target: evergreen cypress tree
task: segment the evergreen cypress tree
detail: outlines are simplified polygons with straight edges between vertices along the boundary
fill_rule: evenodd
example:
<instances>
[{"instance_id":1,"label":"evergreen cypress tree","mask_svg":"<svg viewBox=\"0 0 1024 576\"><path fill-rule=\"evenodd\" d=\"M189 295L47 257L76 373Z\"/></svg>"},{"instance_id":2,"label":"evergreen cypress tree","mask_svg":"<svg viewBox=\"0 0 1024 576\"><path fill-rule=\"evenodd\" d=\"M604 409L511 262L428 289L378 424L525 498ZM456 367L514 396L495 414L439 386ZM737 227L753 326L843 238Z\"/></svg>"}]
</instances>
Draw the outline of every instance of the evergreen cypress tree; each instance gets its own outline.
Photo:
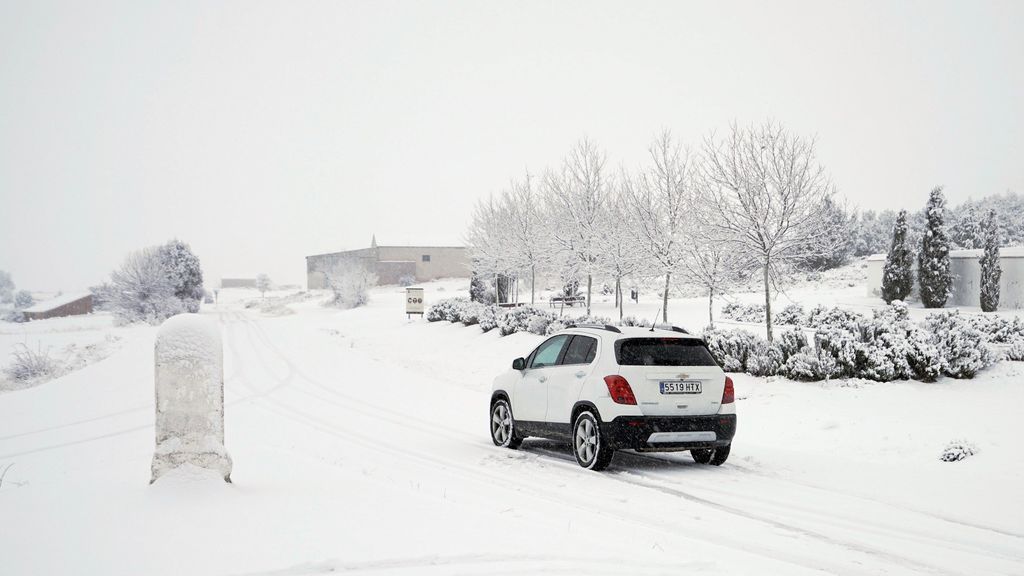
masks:
<instances>
[{"instance_id":1,"label":"evergreen cypress tree","mask_svg":"<svg viewBox=\"0 0 1024 576\"><path fill-rule=\"evenodd\" d=\"M883 273L882 286L882 296L886 303L890 303L894 300L904 300L911 293L913 282L913 272L912 268L913 256L907 241L908 226L906 210L901 210L894 225L892 243L886 259Z\"/></svg>"},{"instance_id":2,"label":"evergreen cypress tree","mask_svg":"<svg viewBox=\"0 0 1024 576\"><path fill-rule=\"evenodd\" d=\"M919 256L918 275L921 299L926 308L940 308L944 306L951 292L952 280L949 255L950 247L944 222L945 210L945 202L941 187L936 187L931 193L926 209L926 226L922 239L922 246Z\"/></svg>"},{"instance_id":3,"label":"evergreen cypress tree","mask_svg":"<svg viewBox=\"0 0 1024 576\"><path fill-rule=\"evenodd\" d=\"M999 258L1000 241L999 236L999 228L995 210L993 209L989 213L983 224L982 229L984 240L984 252L980 262L981 268L980 303L983 312L992 312L997 310L1000 296L1000 289L999 285L1001 274L1001 269Z\"/></svg>"}]
</instances>

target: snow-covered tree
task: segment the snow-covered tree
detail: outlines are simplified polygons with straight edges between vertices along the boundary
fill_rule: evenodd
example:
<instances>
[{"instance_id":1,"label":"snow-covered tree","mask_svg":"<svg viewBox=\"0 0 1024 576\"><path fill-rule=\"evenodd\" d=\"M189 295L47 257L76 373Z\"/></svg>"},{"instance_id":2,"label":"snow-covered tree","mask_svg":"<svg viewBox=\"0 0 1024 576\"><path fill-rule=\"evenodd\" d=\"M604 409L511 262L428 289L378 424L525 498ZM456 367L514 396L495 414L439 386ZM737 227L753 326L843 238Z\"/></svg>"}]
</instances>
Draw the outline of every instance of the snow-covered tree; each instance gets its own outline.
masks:
<instances>
[{"instance_id":1,"label":"snow-covered tree","mask_svg":"<svg viewBox=\"0 0 1024 576\"><path fill-rule=\"evenodd\" d=\"M980 304L982 311L987 312L997 311L1000 297L1000 281L1001 275L999 226L996 213L993 208L988 214L982 226L982 234L984 241L984 252L980 262L981 269Z\"/></svg>"},{"instance_id":2,"label":"snow-covered tree","mask_svg":"<svg viewBox=\"0 0 1024 576\"><path fill-rule=\"evenodd\" d=\"M324 275L328 286L334 295L330 305L342 308L353 308L361 306L369 302L369 289L377 283L378 279L376 275L359 260L355 258L333 262L333 264L320 270Z\"/></svg>"},{"instance_id":3,"label":"snow-covered tree","mask_svg":"<svg viewBox=\"0 0 1024 576\"><path fill-rule=\"evenodd\" d=\"M852 232L854 221L843 205L830 197L825 199L825 206L823 210L825 226L830 229L835 231L837 235L836 242L832 243L828 250L820 250L817 246L813 246L807 251L810 255L798 263L799 267L806 270L827 270L839 267L847 263L853 251L854 246ZM812 244L818 241L812 240Z\"/></svg>"},{"instance_id":4,"label":"snow-covered tree","mask_svg":"<svg viewBox=\"0 0 1024 576\"><path fill-rule=\"evenodd\" d=\"M888 210L877 213L870 210L855 215L851 224L850 234L851 238L853 255L859 257L881 253L891 244L893 226L897 215L893 211Z\"/></svg>"},{"instance_id":5,"label":"snow-covered tree","mask_svg":"<svg viewBox=\"0 0 1024 576\"><path fill-rule=\"evenodd\" d=\"M120 268L111 274L110 308L118 322L128 323L144 321L153 324L157 324L174 315L185 311L182 301L175 294L176 285L171 279L171 274L165 266L165 260L160 248L152 247L129 254Z\"/></svg>"},{"instance_id":6,"label":"snow-covered tree","mask_svg":"<svg viewBox=\"0 0 1024 576\"><path fill-rule=\"evenodd\" d=\"M182 302L187 310L191 312L198 312L200 304L203 298L203 275L200 262L187 243L175 239L160 247L159 252L165 268L168 272L171 281L174 286L174 293Z\"/></svg>"},{"instance_id":7,"label":"snow-covered tree","mask_svg":"<svg viewBox=\"0 0 1024 576\"><path fill-rule=\"evenodd\" d=\"M741 128L735 124L724 138L710 136L705 139L697 180L702 199L698 212L709 233L718 241L757 261L763 273L768 340L772 340L771 292L773 281L781 283L785 268L814 257L831 254L842 240L829 219L829 201L834 195L833 185L815 156L813 141L790 133L780 125L769 122L757 127Z\"/></svg>"},{"instance_id":8,"label":"snow-covered tree","mask_svg":"<svg viewBox=\"0 0 1024 576\"><path fill-rule=\"evenodd\" d=\"M908 231L906 210L901 210L898 215L892 231L892 243L887 256L883 271L882 286L882 296L886 303L890 303L895 300L904 300L911 294L913 283L913 254L908 243L907 235Z\"/></svg>"},{"instance_id":9,"label":"snow-covered tree","mask_svg":"<svg viewBox=\"0 0 1024 576\"><path fill-rule=\"evenodd\" d=\"M510 247L512 245L511 228L508 215L500 201L490 196L477 202L466 238L472 265L472 274L491 280L495 286L497 294L498 276L514 276L515 264Z\"/></svg>"},{"instance_id":10,"label":"snow-covered tree","mask_svg":"<svg viewBox=\"0 0 1024 576\"><path fill-rule=\"evenodd\" d=\"M545 220L540 210L540 199L532 184L533 178L529 173L522 181L513 180L511 187L502 194L501 200L500 213L508 228L508 236L509 242L505 249L509 252L512 267L530 277L530 305L535 303L537 273L543 269L549 261L550 248L549 237Z\"/></svg>"},{"instance_id":11,"label":"snow-covered tree","mask_svg":"<svg viewBox=\"0 0 1024 576\"><path fill-rule=\"evenodd\" d=\"M33 305L34 299L31 294L31 293L26 290L20 290L14 294L13 302L16 309L24 309Z\"/></svg>"},{"instance_id":12,"label":"snow-covered tree","mask_svg":"<svg viewBox=\"0 0 1024 576\"><path fill-rule=\"evenodd\" d=\"M983 248L984 241L974 204L970 201L962 206L957 216L953 219L953 223L950 229L950 238L952 246L964 249L974 249Z\"/></svg>"},{"instance_id":13,"label":"snow-covered tree","mask_svg":"<svg viewBox=\"0 0 1024 576\"><path fill-rule=\"evenodd\" d=\"M668 323L668 301L672 275L678 272L686 255L684 244L687 228L692 222L691 214L694 195L692 164L688 156L674 140L670 132L664 130L647 149L652 163L633 178L623 177L623 194L630 212L632 227L648 263L645 267L652 272L656 271L665 277L662 307L662 321Z\"/></svg>"},{"instance_id":14,"label":"snow-covered tree","mask_svg":"<svg viewBox=\"0 0 1024 576\"><path fill-rule=\"evenodd\" d=\"M560 252L571 271L587 278L587 297L586 304L587 316L591 314L593 277L600 269L601 251L599 242L610 186L605 170L605 157L590 140L584 139L573 148L564 160L558 172L549 171L544 180L547 212L552 219L550 230L553 247Z\"/></svg>"},{"instance_id":15,"label":"snow-covered tree","mask_svg":"<svg viewBox=\"0 0 1024 576\"><path fill-rule=\"evenodd\" d=\"M620 323L624 314L624 302L622 286L623 279L640 271L643 265L642 252L634 232L636 228L631 221L627 198L622 188L617 188L608 199L607 208L603 212L602 221L598 229L597 244L602 255L600 262L600 271L605 275L614 279L615 302L618 309Z\"/></svg>"},{"instance_id":16,"label":"snow-covered tree","mask_svg":"<svg viewBox=\"0 0 1024 576\"><path fill-rule=\"evenodd\" d=\"M921 250L918 256L918 276L922 303L928 308L940 308L944 306L951 292L952 276L950 271L949 242L945 227L945 201L942 187L936 187L931 193L925 210L927 223L922 238Z\"/></svg>"},{"instance_id":17,"label":"snow-covered tree","mask_svg":"<svg viewBox=\"0 0 1024 576\"><path fill-rule=\"evenodd\" d=\"M7 303L12 301L15 285L9 273L0 269L0 303Z\"/></svg>"},{"instance_id":18,"label":"snow-covered tree","mask_svg":"<svg viewBox=\"0 0 1024 576\"><path fill-rule=\"evenodd\" d=\"M261 296L265 297L265 293L271 289L272 285L271 278L266 273L262 273L257 275L255 279L256 285L257 290L261 292Z\"/></svg>"}]
</instances>

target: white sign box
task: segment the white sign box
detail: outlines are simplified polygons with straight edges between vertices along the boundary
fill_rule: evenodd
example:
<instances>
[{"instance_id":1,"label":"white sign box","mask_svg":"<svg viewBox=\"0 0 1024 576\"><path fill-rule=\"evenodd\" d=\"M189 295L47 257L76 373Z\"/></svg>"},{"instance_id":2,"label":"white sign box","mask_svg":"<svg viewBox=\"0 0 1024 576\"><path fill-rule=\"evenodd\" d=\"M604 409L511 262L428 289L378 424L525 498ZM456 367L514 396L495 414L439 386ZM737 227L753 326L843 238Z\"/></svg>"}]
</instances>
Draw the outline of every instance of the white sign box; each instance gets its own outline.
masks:
<instances>
[{"instance_id":1,"label":"white sign box","mask_svg":"<svg viewBox=\"0 0 1024 576\"><path fill-rule=\"evenodd\" d=\"M424 290L421 288L406 288L406 314L418 314L422 315L424 312Z\"/></svg>"}]
</instances>

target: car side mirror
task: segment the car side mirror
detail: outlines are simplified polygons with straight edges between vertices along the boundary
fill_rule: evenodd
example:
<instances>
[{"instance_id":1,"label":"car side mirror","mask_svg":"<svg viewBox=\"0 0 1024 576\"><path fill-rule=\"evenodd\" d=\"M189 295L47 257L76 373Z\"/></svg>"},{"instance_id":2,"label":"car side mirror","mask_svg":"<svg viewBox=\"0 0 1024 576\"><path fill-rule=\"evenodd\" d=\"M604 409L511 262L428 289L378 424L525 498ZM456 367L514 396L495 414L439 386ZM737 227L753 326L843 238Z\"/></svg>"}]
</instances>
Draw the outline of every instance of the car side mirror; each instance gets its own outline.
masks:
<instances>
[{"instance_id":1,"label":"car side mirror","mask_svg":"<svg viewBox=\"0 0 1024 576\"><path fill-rule=\"evenodd\" d=\"M526 362L524 358L517 358L512 362L512 367L514 370L521 371L526 368Z\"/></svg>"}]
</instances>

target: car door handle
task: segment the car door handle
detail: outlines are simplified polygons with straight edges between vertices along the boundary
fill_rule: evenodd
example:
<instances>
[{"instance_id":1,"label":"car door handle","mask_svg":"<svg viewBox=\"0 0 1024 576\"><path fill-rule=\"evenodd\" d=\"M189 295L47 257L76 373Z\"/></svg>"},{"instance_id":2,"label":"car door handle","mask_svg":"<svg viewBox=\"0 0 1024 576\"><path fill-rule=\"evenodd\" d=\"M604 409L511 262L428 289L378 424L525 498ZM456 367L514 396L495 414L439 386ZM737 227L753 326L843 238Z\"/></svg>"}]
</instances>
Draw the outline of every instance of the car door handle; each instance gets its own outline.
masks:
<instances>
[{"instance_id":1,"label":"car door handle","mask_svg":"<svg viewBox=\"0 0 1024 576\"><path fill-rule=\"evenodd\" d=\"M584 371L579 371L575 373L575 376L578 378L582 378L586 376L586 372Z\"/></svg>"},{"instance_id":2,"label":"car door handle","mask_svg":"<svg viewBox=\"0 0 1024 576\"><path fill-rule=\"evenodd\" d=\"M541 376L538 378L539 382L543 383L547 381L547 377L545 376Z\"/></svg>"}]
</instances>

